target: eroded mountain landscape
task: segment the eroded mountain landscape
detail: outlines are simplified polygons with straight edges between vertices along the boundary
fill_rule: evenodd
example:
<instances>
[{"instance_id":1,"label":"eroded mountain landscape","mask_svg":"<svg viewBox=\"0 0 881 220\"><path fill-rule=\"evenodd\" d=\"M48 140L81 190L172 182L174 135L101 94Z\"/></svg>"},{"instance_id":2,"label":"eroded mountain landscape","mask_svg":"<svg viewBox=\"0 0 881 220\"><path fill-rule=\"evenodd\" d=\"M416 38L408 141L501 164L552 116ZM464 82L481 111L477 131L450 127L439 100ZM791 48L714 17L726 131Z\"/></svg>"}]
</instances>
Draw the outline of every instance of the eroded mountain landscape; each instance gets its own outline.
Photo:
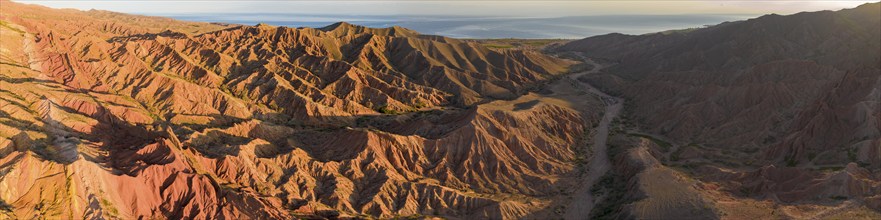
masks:
<instances>
[{"instance_id":1,"label":"eroded mountain landscape","mask_svg":"<svg viewBox=\"0 0 881 220\"><path fill-rule=\"evenodd\" d=\"M341 22L319 28L193 22L96 10L57 9L2 0L0 9L0 219L334 219L339 218L560 219L881 219L881 2L850 9L765 16L704 27L639 35L609 34L577 40L473 40L421 34L403 27L372 28Z\"/></svg>"}]
</instances>

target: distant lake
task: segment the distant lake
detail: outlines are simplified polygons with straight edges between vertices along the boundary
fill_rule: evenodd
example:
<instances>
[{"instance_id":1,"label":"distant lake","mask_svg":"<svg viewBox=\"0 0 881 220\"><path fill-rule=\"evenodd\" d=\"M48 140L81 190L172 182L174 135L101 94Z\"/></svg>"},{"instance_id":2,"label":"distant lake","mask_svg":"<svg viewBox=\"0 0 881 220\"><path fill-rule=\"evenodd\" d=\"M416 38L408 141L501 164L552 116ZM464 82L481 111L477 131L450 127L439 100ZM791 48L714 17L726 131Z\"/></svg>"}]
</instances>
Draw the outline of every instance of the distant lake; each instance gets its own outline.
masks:
<instances>
[{"instance_id":1,"label":"distant lake","mask_svg":"<svg viewBox=\"0 0 881 220\"><path fill-rule=\"evenodd\" d=\"M344 21L354 24L377 28L390 27L396 25L417 31L424 34L440 35L458 38L484 38L565 39L576 39L610 33L641 34L657 32L674 29L680 29L701 27L705 25L713 25L728 21L745 20L759 15L613 15L541 18L515 17L475 17L431 16L350 16L328 15L278 14L218 14L174 15L160 15L182 20L226 23L252 25L263 23L280 26L297 27L322 27L340 21Z\"/></svg>"}]
</instances>

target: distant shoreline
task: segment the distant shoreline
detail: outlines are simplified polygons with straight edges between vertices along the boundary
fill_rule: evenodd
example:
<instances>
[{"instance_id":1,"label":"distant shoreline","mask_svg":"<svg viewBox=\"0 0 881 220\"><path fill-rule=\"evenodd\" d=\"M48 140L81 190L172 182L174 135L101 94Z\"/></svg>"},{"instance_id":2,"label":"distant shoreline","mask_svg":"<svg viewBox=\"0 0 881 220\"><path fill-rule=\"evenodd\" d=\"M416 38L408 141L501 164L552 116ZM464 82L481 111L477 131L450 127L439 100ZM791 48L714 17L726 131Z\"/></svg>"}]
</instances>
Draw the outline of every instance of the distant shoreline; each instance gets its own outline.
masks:
<instances>
[{"instance_id":1,"label":"distant shoreline","mask_svg":"<svg viewBox=\"0 0 881 220\"><path fill-rule=\"evenodd\" d=\"M191 15L159 14L149 16L160 16L189 21L230 23L231 24L254 25L261 23L279 26L296 27L322 27L341 21L369 27L379 28L399 26L414 30L424 34L439 35L456 38L477 39L576 39L611 33L619 33L636 35L670 30L702 27L706 25L713 25L728 21L745 20L759 15L733 14L721 15L610 15L545 18L511 17L466 17L444 16L421 17L413 16L350 16L303 14L195 14Z\"/></svg>"}]
</instances>

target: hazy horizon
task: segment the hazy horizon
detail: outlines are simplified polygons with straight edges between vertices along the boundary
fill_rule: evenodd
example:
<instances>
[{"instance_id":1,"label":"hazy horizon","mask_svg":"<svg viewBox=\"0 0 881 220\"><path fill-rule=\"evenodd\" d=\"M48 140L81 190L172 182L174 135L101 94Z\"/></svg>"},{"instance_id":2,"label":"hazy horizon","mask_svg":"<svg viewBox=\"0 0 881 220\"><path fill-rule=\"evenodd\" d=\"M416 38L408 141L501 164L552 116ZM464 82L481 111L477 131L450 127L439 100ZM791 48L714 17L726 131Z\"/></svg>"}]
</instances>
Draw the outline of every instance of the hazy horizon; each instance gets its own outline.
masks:
<instances>
[{"instance_id":1,"label":"hazy horizon","mask_svg":"<svg viewBox=\"0 0 881 220\"><path fill-rule=\"evenodd\" d=\"M431 19L423 19L406 16L358 16L336 17L329 18L325 15L295 15L281 14L273 16L264 15L244 15L233 17L226 15L200 14L202 15L165 15L173 18L183 20L209 22L217 22L247 25L255 25L259 23L264 23L278 26L319 28L342 21L358 25L379 28L395 26L399 26L414 30L424 34L439 35L458 38L486 39L495 38L550 39L576 39L609 33L642 34L674 29L693 28L754 17L757 15L612 15L590 16L574 16L554 18L461 17L435 17Z\"/></svg>"},{"instance_id":2,"label":"hazy horizon","mask_svg":"<svg viewBox=\"0 0 881 220\"><path fill-rule=\"evenodd\" d=\"M463 38L551 38L574 39L610 33L643 34L675 29L693 28L756 17L766 14L789 14L803 11L836 10L855 7L871 1L639 1L513 1L509 2L491 1L351 1L223 1L205 5L203 1L166 1L133 0L129 1L21 1L17 2L38 4L55 8L71 8L83 10L96 9L143 15L170 17L182 20L250 25L261 23L292 27L321 27L341 21L372 27L402 26L426 34Z\"/></svg>"}]
</instances>

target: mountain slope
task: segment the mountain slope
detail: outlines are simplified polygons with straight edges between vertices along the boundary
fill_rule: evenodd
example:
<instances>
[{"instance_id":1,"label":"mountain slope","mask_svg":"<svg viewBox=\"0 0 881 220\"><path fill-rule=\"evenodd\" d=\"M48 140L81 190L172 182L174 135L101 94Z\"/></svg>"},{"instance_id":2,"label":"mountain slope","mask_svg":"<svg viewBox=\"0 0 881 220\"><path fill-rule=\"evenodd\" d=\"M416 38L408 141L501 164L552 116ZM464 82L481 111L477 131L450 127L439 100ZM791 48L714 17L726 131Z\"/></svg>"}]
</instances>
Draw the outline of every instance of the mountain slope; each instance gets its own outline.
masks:
<instances>
[{"instance_id":1,"label":"mountain slope","mask_svg":"<svg viewBox=\"0 0 881 220\"><path fill-rule=\"evenodd\" d=\"M794 159L804 164L809 154L819 155L856 149L866 153L881 137L878 121L879 107L877 93L880 87L881 51L881 16L878 2L836 12L829 11L802 13L787 16L769 15L745 21L729 22L706 28L635 36L615 34L594 37L572 42L559 48L565 50L583 51L592 56L619 63L610 71L615 73L596 77L590 80L633 99L635 103L633 115L641 120L647 130L685 142L693 141L726 148L762 149L770 160ZM859 161L881 164L881 157L867 155Z\"/></svg>"},{"instance_id":2,"label":"mountain slope","mask_svg":"<svg viewBox=\"0 0 881 220\"><path fill-rule=\"evenodd\" d=\"M341 23L318 29L191 23L156 17L134 16L102 11L58 10L0 0L0 68L0 215L9 218L191 218L282 219L296 217L372 216L380 217L433 215L451 218L516 218L543 208L572 180L578 143L596 114L584 114L565 104L524 100L539 98L526 92L566 70L573 62L523 50L490 50L478 44L437 36L427 36L399 27L376 29Z\"/></svg>"},{"instance_id":3,"label":"mountain slope","mask_svg":"<svg viewBox=\"0 0 881 220\"><path fill-rule=\"evenodd\" d=\"M870 3L853 9L800 13L792 15L769 15L743 21L729 22L703 28L672 31L635 36L618 34L603 35L570 42L557 48L561 52L575 52L616 64L602 73L580 79L627 99L626 114L622 124L627 134L616 137L615 147L620 154L615 165L621 174L610 175L607 183L631 183L624 188L612 184L604 188L613 196L593 215L643 218L647 216L682 216L681 210L694 210L692 214L706 218L805 218L877 218L880 205L878 170L881 164L881 87L881 3ZM689 186L664 189L653 187L669 184L673 180ZM670 191L678 191L682 200L671 200Z\"/></svg>"}]
</instances>

